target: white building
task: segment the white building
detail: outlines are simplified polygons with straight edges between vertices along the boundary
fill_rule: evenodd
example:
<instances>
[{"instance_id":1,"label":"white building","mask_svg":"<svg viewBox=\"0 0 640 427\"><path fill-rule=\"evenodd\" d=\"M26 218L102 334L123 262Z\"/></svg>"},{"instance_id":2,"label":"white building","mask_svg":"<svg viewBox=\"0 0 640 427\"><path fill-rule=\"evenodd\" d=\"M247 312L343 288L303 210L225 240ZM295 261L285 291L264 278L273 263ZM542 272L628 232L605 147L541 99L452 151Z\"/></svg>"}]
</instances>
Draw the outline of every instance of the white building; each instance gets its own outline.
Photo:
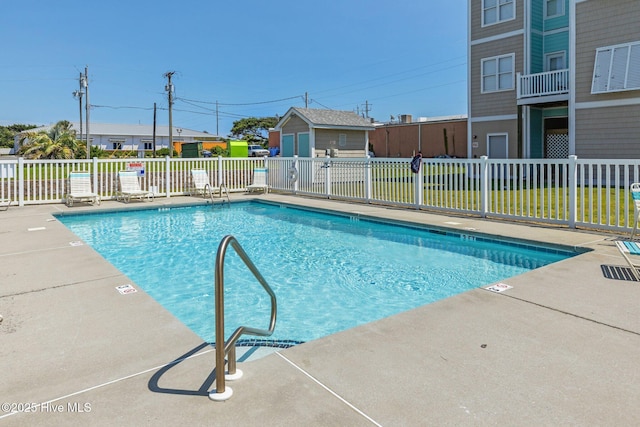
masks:
<instances>
[{"instance_id":1,"label":"white building","mask_svg":"<svg viewBox=\"0 0 640 427\"><path fill-rule=\"evenodd\" d=\"M90 137L91 145L109 151L136 151L140 153L154 150L154 134L153 125L131 124L116 124L90 123ZM193 142L218 139L221 137L207 133L174 126L172 134L173 142ZM155 150L169 147L169 126L157 126L155 130ZM31 129L24 132L37 132L50 130L53 125ZM73 128L77 134L77 138L81 139L79 122L71 122ZM15 151L19 150L21 134L15 136L14 146ZM87 129L83 129L82 139L85 139L84 133Z\"/></svg>"}]
</instances>

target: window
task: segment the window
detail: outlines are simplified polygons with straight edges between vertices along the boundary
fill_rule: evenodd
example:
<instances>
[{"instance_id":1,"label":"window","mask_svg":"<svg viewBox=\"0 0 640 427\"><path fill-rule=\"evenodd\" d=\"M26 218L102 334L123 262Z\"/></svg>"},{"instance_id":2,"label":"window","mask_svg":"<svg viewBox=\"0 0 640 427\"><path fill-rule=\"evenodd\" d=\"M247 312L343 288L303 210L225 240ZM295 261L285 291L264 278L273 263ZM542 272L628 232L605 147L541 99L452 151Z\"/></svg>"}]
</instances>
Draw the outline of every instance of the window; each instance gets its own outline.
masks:
<instances>
[{"instance_id":1,"label":"window","mask_svg":"<svg viewBox=\"0 0 640 427\"><path fill-rule=\"evenodd\" d=\"M640 89L640 41L636 42L613 46L598 48L596 52L591 92L592 94Z\"/></svg>"},{"instance_id":2,"label":"window","mask_svg":"<svg viewBox=\"0 0 640 427\"><path fill-rule=\"evenodd\" d=\"M515 4L514 0L483 0L482 5L482 26L485 26L494 24L513 19L515 18Z\"/></svg>"},{"instance_id":3,"label":"window","mask_svg":"<svg viewBox=\"0 0 640 427\"><path fill-rule=\"evenodd\" d=\"M338 145L341 147L345 147L347 143L347 135L345 134L339 134L339 141Z\"/></svg>"},{"instance_id":4,"label":"window","mask_svg":"<svg viewBox=\"0 0 640 427\"><path fill-rule=\"evenodd\" d=\"M115 150L121 150L123 145L126 141L126 139L122 138L109 138L108 141L112 143L112 149Z\"/></svg>"},{"instance_id":5,"label":"window","mask_svg":"<svg viewBox=\"0 0 640 427\"><path fill-rule=\"evenodd\" d=\"M549 18L564 15L564 0L545 0L545 18Z\"/></svg>"},{"instance_id":6,"label":"window","mask_svg":"<svg viewBox=\"0 0 640 427\"><path fill-rule=\"evenodd\" d=\"M145 142L144 145L144 150L152 150L153 148L153 143L151 142Z\"/></svg>"},{"instance_id":7,"label":"window","mask_svg":"<svg viewBox=\"0 0 640 427\"><path fill-rule=\"evenodd\" d=\"M545 71L549 71L562 70L566 68L565 61L565 52L554 52L556 53L545 54L545 67L546 67Z\"/></svg>"},{"instance_id":8,"label":"window","mask_svg":"<svg viewBox=\"0 0 640 427\"><path fill-rule=\"evenodd\" d=\"M483 59L481 64L482 70L482 93L509 90L513 89L514 85L514 54L510 54L508 55Z\"/></svg>"}]
</instances>

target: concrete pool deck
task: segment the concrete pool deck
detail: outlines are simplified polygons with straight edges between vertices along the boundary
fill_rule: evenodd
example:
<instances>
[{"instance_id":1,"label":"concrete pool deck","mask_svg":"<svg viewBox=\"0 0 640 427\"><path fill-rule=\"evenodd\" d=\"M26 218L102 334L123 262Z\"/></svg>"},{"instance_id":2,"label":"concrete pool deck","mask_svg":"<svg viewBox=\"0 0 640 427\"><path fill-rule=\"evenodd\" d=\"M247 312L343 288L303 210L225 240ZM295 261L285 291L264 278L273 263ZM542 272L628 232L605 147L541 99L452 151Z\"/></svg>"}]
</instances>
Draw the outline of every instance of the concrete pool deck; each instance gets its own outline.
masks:
<instances>
[{"instance_id":1,"label":"concrete pool deck","mask_svg":"<svg viewBox=\"0 0 640 427\"><path fill-rule=\"evenodd\" d=\"M606 272L626 265L614 245L614 235L357 204L272 194L252 197L232 194L232 200L254 198L431 225L592 250L586 253L504 281L513 288L499 294L480 288L407 312L239 364L245 377L226 384L235 392L227 402L212 402L207 395L214 386L215 352L125 276L51 216L55 213L198 203L202 199L179 197L127 204L105 201L100 207L52 205L13 207L0 213L0 363L0 425L148 425L293 426L546 425L640 425L640 311L640 283L606 277ZM115 287L131 283L138 292L121 295Z\"/></svg>"}]
</instances>

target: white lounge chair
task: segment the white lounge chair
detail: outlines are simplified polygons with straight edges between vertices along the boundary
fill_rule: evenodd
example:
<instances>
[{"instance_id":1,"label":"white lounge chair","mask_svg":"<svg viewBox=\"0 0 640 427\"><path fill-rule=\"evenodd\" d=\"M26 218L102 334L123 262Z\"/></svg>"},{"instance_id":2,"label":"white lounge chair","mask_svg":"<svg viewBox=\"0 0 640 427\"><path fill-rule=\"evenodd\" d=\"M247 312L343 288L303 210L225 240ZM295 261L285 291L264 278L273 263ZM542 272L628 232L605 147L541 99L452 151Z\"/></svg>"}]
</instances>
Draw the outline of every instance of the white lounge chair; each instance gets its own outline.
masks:
<instances>
[{"instance_id":1,"label":"white lounge chair","mask_svg":"<svg viewBox=\"0 0 640 427\"><path fill-rule=\"evenodd\" d=\"M615 244L629 266L632 273L636 281L640 281L640 273L637 268L640 268L640 246L637 242L629 241L616 241Z\"/></svg>"},{"instance_id":2,"label":"white lounge chair","mask_svg":"<svg viewBox=\"0 0 640 427\"><path fill-rule=\"evenodd\" d=\"M247 186L247 191L250 192L258 190L262 190L265 194L268 193L268 187L266 175L267 175L267 168L255 168L253 172L253 183Z\"/></svg>"},{"instance_id":3,"label":"white lounge chair","mask_svg":"<svg viewBox=\"0 0 640 427\"><path fill-rule=\"evenodd\" d=\"M128 204L132 198L152 200L154 196L152 192L146 191L141 189L140 183L137 175L137 171L133 170L127 170L125 171L119 171L118 174L119 189L116 195L116 200L121 201L121 200Z\"/></svg>"},{"instance_id":4,"label":"white lounge chair","mask_svg":"<svg viewBox=\"0 0 640 427\"><path fill-rule=\"evenodd\" d=\"M630 191L632 196L632 200L634 204L634 225L633 230L631 236L631 240L633 240L638 227L638 223L640 219L640 183L632 183L630 187Z\"/></svg>"},{"instance_id":5,"label":"white lounge chair","mask_svg":"<svg viewBox=\"0 0 640 427\"><path fill-rule=\"evenodd\" d=\"M85 201L94 204L100 204L100 196L96 193L92 191L91 184L91 177L89 172L70 172L68 181L66 198L65 196L67 206L71 207L75 201Z\"/></svg>"},{"instance_id":6,"label":"white lounge chair","mask_svg":"<svg viewBox=\"0 0 640 427\"><path fill-rule=\"evenodd\" d=\"M221 187L217 187L210 184L208 173L205 169L191 169L191 184L190 195L200 195L204 197L211 197L215 195L221 196L222 191Z\"/></svg>"},{"instance_id":7,"label":"white lounge chair","mask_svg":"<svg viewBox=\"0 0 640 427\"><path fill-rule=\"evenodd\" d=\"M4 208L1 210L8 210L12 202L12 200L8 198L0 198L0 208Z\"/></svg>"}]
</instances>

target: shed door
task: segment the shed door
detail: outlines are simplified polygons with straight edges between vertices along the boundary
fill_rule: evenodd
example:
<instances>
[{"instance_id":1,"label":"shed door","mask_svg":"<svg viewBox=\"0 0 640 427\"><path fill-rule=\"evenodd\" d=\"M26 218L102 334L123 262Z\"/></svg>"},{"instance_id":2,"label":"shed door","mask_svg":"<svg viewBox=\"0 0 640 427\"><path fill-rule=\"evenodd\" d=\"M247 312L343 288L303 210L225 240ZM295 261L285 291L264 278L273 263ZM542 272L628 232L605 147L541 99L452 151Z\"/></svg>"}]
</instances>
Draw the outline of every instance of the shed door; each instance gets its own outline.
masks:
<instances>
[{"instance_id":1,"label":"shed door","mask_svg":"<svg viewBox=\"0 0 640 427\"><path fill-rule=\"evenodd\" d=\"M298 136L298 153L299 157L311 157L310 153L311 153L309 137L309 133L299 133Z\"/></svg>"},{"instance_id":2,"label":"shed door","mask_svg":"<svg viewBox=\"0 0 640 427\"><path fill-rule=\"evenodd\" d=\"M290 134L286 134L288 135L282 135L282 139L281 156L284 157L293 157L294 155L294 135Z\"/></svg>"}]
</instances>

